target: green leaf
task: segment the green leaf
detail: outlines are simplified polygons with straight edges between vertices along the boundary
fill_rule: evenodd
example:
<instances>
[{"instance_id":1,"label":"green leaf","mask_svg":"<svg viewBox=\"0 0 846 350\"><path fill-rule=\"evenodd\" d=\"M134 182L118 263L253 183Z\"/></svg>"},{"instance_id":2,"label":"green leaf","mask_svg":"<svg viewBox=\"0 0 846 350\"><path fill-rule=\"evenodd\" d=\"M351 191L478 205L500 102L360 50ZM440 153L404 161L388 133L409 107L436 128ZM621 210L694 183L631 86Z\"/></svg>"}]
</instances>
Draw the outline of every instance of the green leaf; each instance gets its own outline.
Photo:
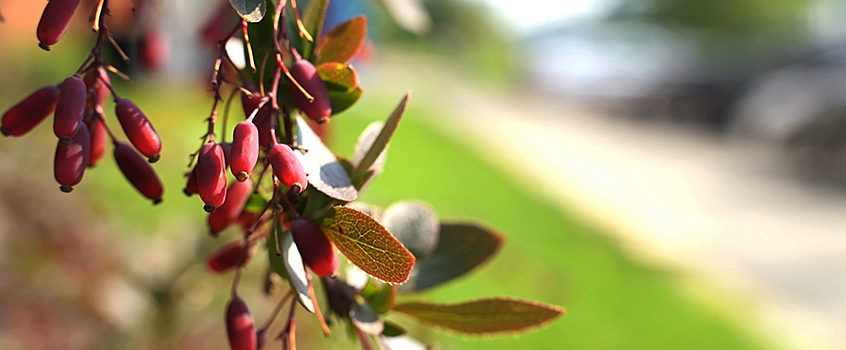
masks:
<instances>
[{"instance_id":1,"label":"green leaf","mask_svg":"<svg viewBox=\"0 0 846 350\"><path fill-rule=\"evenodd\" d=\"M407 332L404 328L390 321L384 321L384 329L381 335L388 337L395 337L407 334Z\"/></svg>"},{"instance_id":2,"label":"green leaf","mask_svg":"<svg viewBox=\"0 0 846 350\"><path fill-rule=\"evenodd\" d=\"M381 153L386 147L397 127L404 113L411 95L410 90L400 102L386 122L373 144L368 150L360 163L355 168L350 178L358 179L365 175Z\"/></svg>"},{"instance_id":3,"label":"green leaf","mask_svg":"<svg viewBox=\"0 0 846 350\"><path fill-rule=\"evenodd\" d=\"M339 62L346 63L353 59L361 49L365 41L367 28L367 21L365 16L358 16L338 25L331 30L326 36L321 39L316 51L318 58L316 62L318 64L328 62Z\"/></svg>"},{"instance_id":4,"label":"green leaf","mask_svg":"<svg viewBox=\"0 0 846 350\"><path fill-rule=\"evenodd\" d=\"M323 227L324 231L349 261L365 272L378 279L391 283L402 283L407 280L415 260L414 256L377 221L366 214L351 208L340 206L336 206L331 216L324 220Z\"/></svg>"},{"instance_id":5,"label":"green leaf","mask_svg":"<svg viewBox=\"0 0 846 350\"><path fill-rule=\"evenodd\" d=\"M403 245L413 253L418 260L422 260L428 258L437 246L440 227L437 216L433 209L428 205L422 202L406 201L394 203L386 209L379 220Z\"/></svg>"},{"instance_id":6,"label":"green leaf","mask_svg":"<svg viewBox=\"0 0 846 350\"><path fill-rule=\"evenodd\" d=\"M267 200L257 193L252 193L249 198L243 210L245 212L258 212L262 211L267 204Z\"/></svg>"},{"instance_id":7,"label":"green leaf","mask_svg":"<svg viewBox=\"0 0 846 350\"><path fill-rule=\"evenodd\" d=\"M503 242L502 236L486 228L477 225L456 223L457 224L441 223L438 244L434 251L428 258L420 260L412 271L408 282L398 288L402 292L413 292L427 289L449 281L465 274L481 264L492 256L501 246Z\"/></svg>"},{"instance_id":8,"label":"green leaf","mask_svg":"<svg viewBox=\"0 0 846 350\"><path fill-rule=\"evenodd\" d=\"M368 302L375 312L382 314L386 313L391 310L395 302L397 291L396 285L383 284L379 290L375 293L366 298Z\"/></svg>"},{"instance_id":9,"label":"green leaf","mask_svg":"<svg viewBox=\"0 0 846 350\"><path fill-rule=\"evenodd\" d=\"M319 75L326 85L329 91L348 92L359 85L357 74L352 65L335 62L321 63L316 68Z\"/></svg>"},{"instance_id":10,"label":"green leaf","mask_svg":"<svg viewBox=\"0 0 846 350\"><path fill-rule=\"evenodd\" d=\"M289 234L289 231L282 231L281 224L278 218L276 218L272 233L268 235L267 245L268 251L269 262L273 270L284 279L288 280L288 274L284 255L276 255L276 238ZM280 250L281 252L281 245Z\"/></svg>"},{"instance_id":11,"label":"green leaf","mask_svg":"<svg viewBox=\"0 0 846 350\"><path fill-rule=\"evenodd\" d=\"M333 90L329 90L330 102L332 110L332 115L336 115L348 109L353 105L360 99L363 94L363 89L359 86L358 86L347 92L341 92Z\"/></svg>"},{"instance_id":12,"label":"green leaf","mask_svg":"<svg viewBox=\"0 0 846 350\"><path fill-rule=\"evenodd\" d=\"M243 19L249 22L254 23L261 21L267 12L266 0L229 0L230 4Z\"/></svg>"},{"instance_id":13,"label":"green leaf","mask_svg":"<svg viewBox=\"0 0 846 350\"><path fill-rule=\"evenodd\" d=\"M505 332L518 332L533 327L540 326L563 314L565 309L557 306L522 300L501 297L497 298L484 299L456 304L441 304L422 302L412 302L395 305L394 310L408 315L435 326L469 334L487 334Z\"/></svg>"},{"instance_id":14,"label":"green leaf","mask_svg":"<svg viewBox=\"0 0 846 350\"><path fill-rule=\"evenodd\" d=\"M367 334L374 335L380 335L384 329L384 324L378 315L366 301L357 299L353 305L350 314L351 321L357 328Z\"/></svg>"},{"instance_id":15,"label":"green leaf","mask_svg":"<svg viewBox=\"0 0 846 350\"><path fill-rule=\"evenodd\" d=\"M319 41L321 37L321 30L328 5L329 0L309 0L303 12L301 18L303 25L310 35L315 41ZM316 43L303 40L303 50L302 54L304 59L311 60L312 54L316 45Z\"/></svg>"},{"instance_id":16,"label":"green leaf","mask_svg":"<svg viewBox=\"0 0 846 350\"><path fill-rule=\"evenodd\" d=\"M297 117L297 131L296 138L298 145L306 149L294 151L303 166L311 186L330 197L347 202L355 200L358 196L358 191L353 185L342 165L337 160L334 154L326 147L318 136L312 131L307 122L300 117Z\"/></svg>"}]
</instances>

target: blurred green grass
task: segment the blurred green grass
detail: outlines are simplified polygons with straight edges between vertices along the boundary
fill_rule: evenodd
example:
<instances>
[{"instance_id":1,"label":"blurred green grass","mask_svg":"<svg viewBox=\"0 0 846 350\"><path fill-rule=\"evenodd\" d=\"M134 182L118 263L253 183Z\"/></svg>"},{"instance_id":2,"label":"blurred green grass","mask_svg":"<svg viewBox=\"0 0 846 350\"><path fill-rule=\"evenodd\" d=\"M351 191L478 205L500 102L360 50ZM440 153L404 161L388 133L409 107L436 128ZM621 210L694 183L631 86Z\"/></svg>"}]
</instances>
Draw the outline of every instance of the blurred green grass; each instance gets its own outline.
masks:
<instances>
[{"instance_id":1,"label":"blurred green grass","mask_svg":"<svg viewBox=\"0 0 846 350\"><path fill-rule=\"evenodd\" d=\"M577 349L767 349L775 346L742 320L749 319L750 311L718 290L701 292L707 295L704 302L689 291L693 278L685 272L645 265L634 260L605 232L580 222L574 215L523 188L504 171L482 160L478 145L472 145L435 125L437 110L425 107L431 101L413 100L391 144L384 173L373 182L361 200L384 207L398 200L417 199L431 203L443 220L479 220L506 235L505 248L487 264L470 275L426 293L403 298L454 302L497 295L531 299L567 307L567 314L547 327L515 337L510 335L468 339L459 335L431 330L424 326L411 326L411 332L428 343L445 342L445 348L478 349L568 348ZM109 154L97 168L90 170L76 192L89 200L93 211L117 221L123 235L146 235L162 231L187 235L203 235L204 216L199 199L185 197L181 192L189 154L198 148L212 100L199 87L165 83L161 81L142 81L117 88L138 104L153 121L165 141L162 160L155 166L166 186L164 203L154 207L134 190L120 174ZM370 122L386 118L402 96L367 95L349 111L333 119L333 150L349 157L359 132ZM35 137L50 139L47 122ZM53 147L44 145L43 156L48 159ZM401 316L394 319L405 325L414 322ZM241 116L233 106L233 117ZM220 243L204 237L208 244ZM108 121L113 121L110 104ZM693 288L704 286L693 281Z\"/></svg>"}]
</instances>

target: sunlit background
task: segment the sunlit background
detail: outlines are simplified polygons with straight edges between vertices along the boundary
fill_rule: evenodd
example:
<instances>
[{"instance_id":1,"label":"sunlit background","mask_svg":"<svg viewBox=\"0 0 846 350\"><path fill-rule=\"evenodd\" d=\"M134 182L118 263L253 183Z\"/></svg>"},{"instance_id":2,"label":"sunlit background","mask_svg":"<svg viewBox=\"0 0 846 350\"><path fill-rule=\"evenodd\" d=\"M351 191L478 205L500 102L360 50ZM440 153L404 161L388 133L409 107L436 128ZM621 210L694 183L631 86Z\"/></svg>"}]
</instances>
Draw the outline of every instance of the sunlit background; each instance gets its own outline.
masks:
<instances>
[{"instance_id":1,"label":"sunlit background","mask_svg":"<svg viewBox=\"0 0 846 350\"><path fill-rule=\"evenodd\" d=\"M355 63L366 92L356 106L331 120L331 147L348 157L361 130L372 121L385 119L407 90L414 90L408 112L392 142L384 172L368 189L362 200L381 207L406 198L430 202L443 220L472 220L486 223L508 237L503 250L480 270L428 293L401 297L451 302L503 294L565 306L568 314L545 327L520 335L469 338L429 328L397 315L415 337L439 349L846 349L846 146L846 3L834 0L607 0L595 1L425 0L333 1L329 12L329 26L361 13L369 15L369 43ZM60 193L52 175L55 140L47 123L25 137L0 139L0 349L227 349L223 313L233 275L212 275L203 262L208 253L239 236L233 230L214 240L207 233L201 200L182 195L190 153L197 150L212 103L208 85L215 53L202 43L200 29L224 1L138 1L146 9L132 22L128 1L114 0L113 32L134 61L117 67L132 77L131 83L112 76L119 92L142 107L163 137L164 149L156 168L166 187L163 204L154 207L134 191L108 156L69 194ZM48 53L38 49L35 28L45 2L0 0L0 110L4 111L40 86L57 83L77 71L95 41L86 20L91 1L83 1L68 35ZM276 303L260 291L267 260L260 254L249 266L239 289L261 324ZM327 341L311 317L300 317L298 338L301 349L352 347L341 324Z\"/></svg>"}]
</instances>

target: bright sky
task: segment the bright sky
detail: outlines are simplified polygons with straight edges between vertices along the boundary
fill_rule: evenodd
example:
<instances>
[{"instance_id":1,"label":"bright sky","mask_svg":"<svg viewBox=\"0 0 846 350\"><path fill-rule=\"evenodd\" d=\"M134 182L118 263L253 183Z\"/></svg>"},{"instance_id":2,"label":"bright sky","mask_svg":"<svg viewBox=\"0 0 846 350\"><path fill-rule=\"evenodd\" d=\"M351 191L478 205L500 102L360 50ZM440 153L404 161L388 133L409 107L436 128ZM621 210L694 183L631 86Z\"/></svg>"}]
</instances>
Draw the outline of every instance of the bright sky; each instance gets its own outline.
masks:
<instances>
[{"instance_id":1,"label":"bright sky","mask_svg":"<svg viewBox=\"0 0 846 350\"><path fill-rule=\"evenodd\" d=\"M528 31L548 22L562 19L595 16L604 13L622 0L475 0L487 3L492 5L521 31Z\"/></svg>"}]
</instances>

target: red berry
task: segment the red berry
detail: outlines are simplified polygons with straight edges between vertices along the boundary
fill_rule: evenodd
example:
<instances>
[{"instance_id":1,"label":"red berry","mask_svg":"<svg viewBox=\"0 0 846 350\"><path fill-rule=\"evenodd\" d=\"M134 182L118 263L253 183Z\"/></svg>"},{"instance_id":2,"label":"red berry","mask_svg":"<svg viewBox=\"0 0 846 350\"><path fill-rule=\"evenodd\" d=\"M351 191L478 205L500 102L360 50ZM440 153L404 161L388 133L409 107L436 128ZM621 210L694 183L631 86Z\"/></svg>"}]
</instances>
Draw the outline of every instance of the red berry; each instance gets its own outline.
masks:
<instances>
[{"instance_id":1,"label":"red berry","mask_svg":"<svg viewBox=\"0 0 846 350\"><path fill-rule=\"evenodd\" d=\"M265 149L272 146L275 143L272 136L271 131L272 126L271 109L267 106L266 106L260 110L257 115L253 120L253 122L256 126L258 131L259 137L259 145L261 149Z\"/></svg>"},{"instance_id":2,"label":"red berry","mask_svg":"<svg viewBox=\"0 0 846 350\"><path fill-rule=\"evenodd\" d=\"M163 186L160 180L151 165L127 143L121 142L115 143L114 156L117 164L121 171L134 187L141 192L141 194L150 199L156 204L161 203L163 192Z\"/></svg>"},{"instance_id":3,"label":"red berry","mask_svg":"<svg viewBox=\"0 0 846 350\"><path fill-rule=\"evenodd\" d=\"M233 134L232 150L230 168L231 171L238 181L243 181L247 180L257 161L259 152L259 143L258 130L255 124L245 121L236 125Z\"/></svg>"},{"instance_id":4,"label":"red berry","mask_svg":"<svg viewBox=\"0 0 846 350\"><path fill-rule=\"evenodd\" d=\"M146 32L139 38L138 45L138 58L140 63L143 68L149 71L157 71L164 66L169 56L169 43L163 31L159 28L152 28Z\"/></svg>"},{"instance_id":5,"label":"red berry","mask_svg":"<svg viewBox=\"0 0 846 350\"><path fill-rule=\"evenodd\" d=\"M9 109L2 117L2 126L0 130L5 136L21 136L31 131L52 113L54 112L60 90L58 86L47 86L36 91Z\"/></svg>"},{"instance_id":6,"label":"red berry","mask_svg":"<svg viewBox=\"0 0 846 350\"><path fill-rule=\"evenodd\" d=\"M70 76L61 84L54 115L54 132L57 137L62 138L70 138L77 133L77 130L82 122L87 96L87 88L84 82L77 76Z\"/></svg>"},{"instance_id":7,"label":"red berry","mask_svg":"<svg viewBox=\"0 0 846 350\"><path fill-rule=\"evenodd\" d=\"M110 83L110 79L105 69L101 66L96 69L90 71L84 75L83 79L89 90L89 98L87 106L92 108L96 106L103 107L111 93L109 89L106 85Z\"/></svg>"},{"instance_id":8,"label":"red berry","mask_svg":"<svg viewBox=\"0 0 846 350\"><path fill-rule=\"evenodd\" d=\"M102 111L98 108L92 110L93 116L87 119L85 123L89 131L90 137L90 154L88 160L88 166L94 166L104 156L106 147L107 146L108 136L106 127L103 121L103 115L98 111Z\"/></svg>"},{"instance_id":9,"label":"red berry","mask_svg":"<svg viewBox=\"0 0 846 350\"><path fill-rule=\"evenodd\" d=\"M339 259L333 248L332 244L321 230L318 225L309 219L300 217L292 220L290 226L294 241L296 244L305 264L314 272L321 277L337 276L339 268Z\"/></svg>"},{"instance_id":10,"label":"red berry","mask_svg":"<svg viewBox=\"0 0 846 350\"><path fill-rule=\"evenodd\" d=\"M49 51L51 46L57 43L64 34L67 29L77 7L78 7L80 0L50 0L45 8L43 12L37 28L37 36L40 42L39 46L43 49Z\"/></svg>"},{"instance_id":11,"label":"red berry","mask_svg":"<svg viewBox=\"0 0 846 350\"><path fill-rule=\"evenodd\" d=\"M271 126L271 119L269 118L271 111L269 104L265 104L256 114L252 121L257 127L259 134L259 146L263 149L270 146L272 142L270 130ZM252 87L248 89L252 92L252 97L248 97L248 95L244 93L241 94L243 109L244 107L245 117L247 119L258 106L262 97L256 89Z\"/></svg>"},{"instance_id":12,"label":"red berry","mask_svg":"<svg viewBox=\"0 0 846 350\"><path fill-rule=\"evenodd\" d=\"M321 79L315 67L309 61L300 59L295 62L289 70L292 76L314 99L311 103L306 96L295 86L291 86L292 96L297 107L301 110L311 119L321 124L327 121L332 113L329 95L327 87Z\"/></svg>"},{"instance_id":13,"label":"red berry","mask_svg":"<svg viewBox=\"0 0 846 350\"><path fill-rule=\"evenodd\" d=\"M132 100L122 99L116 103L116 114L123 129L130 141L140 153L147 157L150 163L157 162L160 156L162 145L160 138L147 117L143 113Z\"/></svg>"},{"instance_id":14,"label":"red berry","mask_svg":"<svg viewBox=\"0 0 846 350\"><path fill-rule=\"evenodd\" d=\"M60 189L64 192L68 193L72 191L73 187L81 181L89 159L90 145L90 138L88 129L84 124L78 128L78 133L72 137L72 142L66 143L59 141L55 154L54 165L54 175L57 182L61 185Z\"/></svg>"},{"instance_id":15,"label":"red berry","mask_svg":"<svg viewBox=\"0 0 846 350\"><path fill-rule=\"evenodd\" d=\"M197 170L196 165L187 176L186 187L182 191L188 196L199 193L197 183Z\"/></svg>"},{"instance_id":16,"label":"red berry","mask_svg":"<svg viewBox=\"0 0 846 350\"><path fill-rule=\"evenodd\" d=\"M252 182L248 179L243 182L235 181L229 187L226 193L226 198L224 204L208 215L208 225L213 235L217 236L218 233L226 228L237 220L244 208L252 192Z\"/></svg>"},{"instance_id":17,"label":"red berry","mask_svg":"<svg viewBox=\"0 0 846 350\"><path fill-rule=\"evenodd\" d=\"M218 273L222 273L232 268L243 265L251 258L254 253L254 248L245 246L245 241L242 239L228 244L222 248L212 253L207 260L207 264L211 270Z\"/></svg>"},{"instance_id":18,"label":"red berry","mask_svg":"<svg viewBox=\"0 0 846 350\"><path fill-rule=\"evenodd\" d=\"M234 295L227 308L226 317L227 333L231 349L234 350L255 350L257 343L254 321L245 302L236 295Z\"/></svg>"},{"instance_id":19,"label":"red berry","mask_svg":"<svg viewBox=\"0 0 846 350\"><path fill-rule=\"evenodd\" d=\"M308 182L306 174L300 162L296 157L291 148L285 144L275 144L271 149L269 153L269 161L277 178L281 181L283 185L293 193L298 194L304 190L307 186Z\"/></svg>"},{"instance_id":20,"label":"red berry","mask_svg":"<svg viewBox=\"0 0 846 350\"><path fill-rule=\"evenodd\" d=\"M226 182L224 153L222 148L218 143L211 142L205 144L200 150L197 165L197 186L198 192L201 198L206 205L204 208L207 212L213 212L224 203L226 196Z\"/></svg>"}]
</instances>

